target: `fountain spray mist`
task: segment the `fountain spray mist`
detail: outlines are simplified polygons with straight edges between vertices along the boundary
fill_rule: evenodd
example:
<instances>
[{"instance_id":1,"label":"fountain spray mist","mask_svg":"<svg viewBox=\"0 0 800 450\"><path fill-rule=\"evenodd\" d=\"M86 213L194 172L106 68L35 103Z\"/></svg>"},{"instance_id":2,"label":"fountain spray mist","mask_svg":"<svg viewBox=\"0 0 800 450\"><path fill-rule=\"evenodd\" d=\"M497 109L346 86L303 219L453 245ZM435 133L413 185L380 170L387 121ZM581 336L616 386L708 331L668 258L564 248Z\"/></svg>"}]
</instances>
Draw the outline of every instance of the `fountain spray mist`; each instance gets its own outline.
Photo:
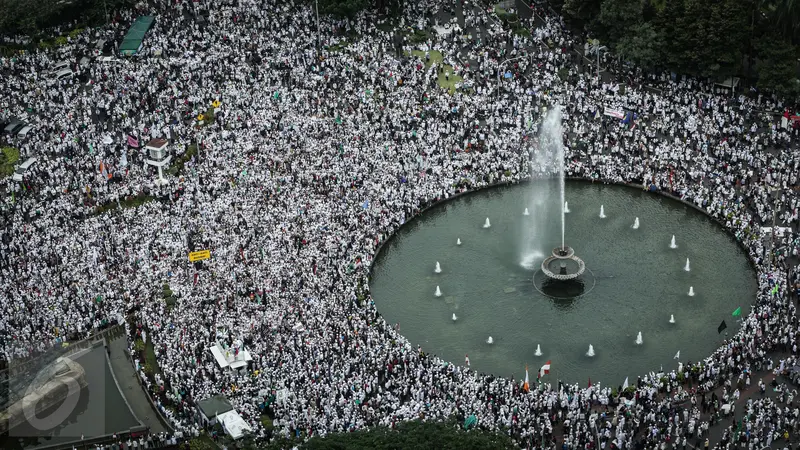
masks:
<instances>
[{"instance_id":1,"label":"fountain spray mist","mask_svg":"<svg viewBox=\"0 0 800 450\"><path fill-rule=\"evenodd\" d=\"M565 170L562 119L561 106L556 106L549 109L540 127L538 146L531 154L531 179L557 179L558 197L560 201L559 210L561 222L561 246L565 247ZM544 183L531 183L531 201L529 205L532 229L526 230L522 240L528 244L523 247L522 265L527 268L534 268L549 251L545 236L539 234L545 227L545 220L553 215L548 214L548 209L552 207L552 184Z\"/></svg>"}]
</instances>

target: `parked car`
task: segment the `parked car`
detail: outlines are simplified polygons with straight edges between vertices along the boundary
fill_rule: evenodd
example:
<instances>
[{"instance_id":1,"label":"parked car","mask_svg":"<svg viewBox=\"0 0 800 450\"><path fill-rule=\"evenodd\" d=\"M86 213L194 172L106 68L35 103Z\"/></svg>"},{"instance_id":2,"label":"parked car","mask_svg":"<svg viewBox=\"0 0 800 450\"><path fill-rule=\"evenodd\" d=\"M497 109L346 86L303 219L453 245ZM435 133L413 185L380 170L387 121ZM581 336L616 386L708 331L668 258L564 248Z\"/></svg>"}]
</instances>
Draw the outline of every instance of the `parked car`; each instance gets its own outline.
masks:
<instances>
[{"instance_id":1,"label":"parked car","mask_svg":"<svg viewBox=\"0 0 800 450\"><path fill-rule=\"evenodd\" d=\"M25 126L24 122L23 122L18 119L13 119L4 129L4 133L13 135L17 133Z\"/></svg>"},{"instance_id":2,"label":"parked car","mask_svg":"<svg viewBox=\"0 0 800 450\"><path fill-rule=\"evenodd\" d=\"M31 131L32 127L31 125L25 124L17 133L18 136L25 136Z\"/></svg>"}]
</instances>

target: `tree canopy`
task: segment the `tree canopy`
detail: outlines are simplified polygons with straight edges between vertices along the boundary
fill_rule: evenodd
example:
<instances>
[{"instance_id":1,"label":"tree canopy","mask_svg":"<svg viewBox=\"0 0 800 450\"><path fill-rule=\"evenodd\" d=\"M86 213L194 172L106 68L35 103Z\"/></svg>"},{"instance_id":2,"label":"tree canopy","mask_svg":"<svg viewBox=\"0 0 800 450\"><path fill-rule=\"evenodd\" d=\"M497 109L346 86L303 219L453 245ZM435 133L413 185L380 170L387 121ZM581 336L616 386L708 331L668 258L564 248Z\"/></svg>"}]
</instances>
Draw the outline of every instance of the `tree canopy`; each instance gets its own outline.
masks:
<instances>
[{"instance_id":1,"label":"tree canopy","mask_svg":"<svg viewBox=\"0 0 800 450\"><path fill-rule=\"evenodd\" d=\"M797 45L800 41L800 0L563 0L562 13L571 27L587 32L609 48L616 56L646 69L666 69L678 73L721 80L731 76L746 76L758 79L757 87L781 95L795 95L797 82Z\"/></svg>"},{"instance_id":2,"label":"tree canopy","mask_svg":"<svg viewBox=\"0 0 800 450\"><path fill-rule=\"evenodd\" d=\"M456 450L473 449L477 450L488 449L518 449L508 436L484 431L477 429L466 431L453 421L443 422L428 422L413 421L398 423L395 429L380 427L348 433L340 433L330 434L322 438L314 437L298 447L304 450L326 450L341 449L354 450L391 449L406 450L427 449ZM274 450L285 448L291 448L295 444L280 440L270 445L267 449Z\"/></svg>"}]
</instances>

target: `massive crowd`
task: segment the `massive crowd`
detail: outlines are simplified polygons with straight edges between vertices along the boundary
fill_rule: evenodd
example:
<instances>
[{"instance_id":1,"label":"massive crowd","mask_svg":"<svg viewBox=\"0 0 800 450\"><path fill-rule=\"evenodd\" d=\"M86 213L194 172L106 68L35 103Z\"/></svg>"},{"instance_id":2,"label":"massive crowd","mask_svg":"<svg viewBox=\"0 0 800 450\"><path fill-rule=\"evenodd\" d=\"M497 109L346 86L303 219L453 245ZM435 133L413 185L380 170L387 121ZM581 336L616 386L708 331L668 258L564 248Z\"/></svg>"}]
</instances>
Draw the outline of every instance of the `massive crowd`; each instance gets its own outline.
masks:
<instances>
[{"instance_id":1,"label":"massive crowd","mask_svg":"<svg viewBox=\"0 0 800 450\"><path fill-rule=\"evenodd\" d=\"M724 91L703 81L648 74L628 68L614 69L623 86L580 70L579 40L564 31L559 20L540 12L529 37L507 30L483 5L464 2L465 32L437 32L440 2L406 2L401 23L430 30L424 42L367 14L347 22L321 17L322 51L317 53L316 15L306 3L266 0L162 2L119 13L104 29L87 29L58 49L0 58L0 122L17 116L36 125L32 134L2 139L37 161L22 181L0 180L5 197L0 258L5 359L24 358L114 321L125 322L131 338L144 336L154 344L162 376L147 379L176 430L195 430L192 402L223 392L259 436L311 436L415 419L478 418L478 427L507 433L525 447L614 448L699 445L724 406L748 384L753 370L793 368L793 355L778 365L773 354L779 348L796 355L798 276L792 265L800 249L796 234L800 157L794 145L795 131L767 112L784 109L779 101ZM415 349L374 307L366 280L374 253L384 240L425 206L461 191L538 176L550 168L530 167L542 110L561 104L569 175L605 181L651 185L703 208L736 236L758 268L759 293L739 332L708 358L666 373L644 375L619 410L611 387L546 384L545 389L524 392L518 380L486 376ZM796 430L798 410L785 397L748 402L749 419L744 425L732 424L720 446L739 441L770 443ZM146 12L157 18L137 56L103 61L94 58L97 39L118 40L136 16ZM241 339L255 359L244 373L220 369L207 349L221 332L225 340ZM154 137L166 137L175 159L186 162L161 185L146 164L142 144ZM763 226L771 226L774 213L779 226L791 228L776 241L777 257L770 261ZM447 63L464 80L449 92L436 83ZM259 420L269 396L281 392L286 397L269 403L275 429L266 433ZM77 76L58 81L46 74L61 60L70 62ZM155 200L96 215L97 206L118 204L136 196ZM212 259L196 265L186 262L189 249L211 249ZM623 123L605 110L635 111L635 119ZM161 296L166 283L178 301L169 307ZM197 121L217 101L213 120Z\"/></svg>"}]
</instances>

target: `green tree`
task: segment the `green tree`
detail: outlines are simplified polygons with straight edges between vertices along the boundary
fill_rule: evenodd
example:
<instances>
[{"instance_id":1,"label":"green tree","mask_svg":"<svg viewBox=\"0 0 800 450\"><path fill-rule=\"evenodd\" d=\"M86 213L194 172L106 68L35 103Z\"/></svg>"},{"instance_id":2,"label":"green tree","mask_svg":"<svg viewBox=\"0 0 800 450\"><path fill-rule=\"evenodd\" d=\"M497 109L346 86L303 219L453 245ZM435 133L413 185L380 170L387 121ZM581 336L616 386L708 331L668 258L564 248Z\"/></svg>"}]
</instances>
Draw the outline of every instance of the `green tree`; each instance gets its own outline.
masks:
<instances>
[{"instance_id":1,"label":"green tree","mask_svg":"<svg viewBox=\"0 0 800 450\"><path fill-rule=\"evenodd\" d=\"M797 42L800 30L800 0L768 0L763 5L764 12L769 18L773 26L780 31L782 35L790 38L793 42Z\"/></svg>"},{"instance_id":2,"label":"green tree","mask_svg":"<svg viewBox=\"0 0 800 450\"><path fill-rule=\"evenodd\" d=\"M341 18L351 18L355 16L360 12L371 4L370 0L318 0L319 14L332 15Z\"/></svg>"},{"instance_id":3,"label":"green tree","mask_svg":"<svg viewBox=\"0 0 800 450\"><path fill-rule=\"evenodd\" d=\"M632 62L645 69L654 69L661 63L662 47L663 38L653 25L649 23L643 22L636 25L625 33L625 34L616 44L615 51L623 60Z\"/></svg>"},{"instance_id":4,"label":"green tree","mask_svg":"<svg viewBox=\"0 0 800 450\"><path fill-rule=\"evenodd\" d=\"M411 450L420 449L455 450L474 449L478 450L485 449L499 450L508 449L517 449L509 437L502 434L489 432L476 429L466 432L455 420L445 422L425 422L415 421L398 423L395 429L380 427L349 433L334 433L321 438L316 437L303 444L298 445L296 441L278 441L270 445L267 449L291 448L295 445L304 450L321 450L340 449L355 450L396 449Z\"/></svg>"},{"instance_id":5,"label":"green tree","mask_svg":"<svg viewBox=\"0 0 800 450\"><path fill-rule=\"evenodd\" d=\"M599 15L602 2L601 0L564 0L561 11L566 21L571 25L578 28L583 28Z\"/></svg>"},{"instance_id":6,"label":"green tree","mask_svg":"<svg viewBox=\"0 0 800 450\"><path fill-rule=\"evenodd\" d=\"M643 9L641 0L604 0L601 5L599 14L590 26L601 42L609 44L612 49L616 46L616 43L624 37L632 32L632 29L642 22L642 13Z\"/></svg>"},{"instance_id":7,"label":"green tree","mask_svg":"<svg viewBox=\"0 0 800 450\"><path fill-rule=\"evenodd\" d=\"M758 88L783 96L795 96L798 92L798 80L796 68L796 47L791 43L790 39L774 29L762 35L756 40L755 45L759 57L757 66L758 80Z\"/></svg>"},{"instance_id":8,"label":"green tree","mask_svg":"<svg viewBox=\"0 0 800 450\"><path fill-rule=\"evenodd\" d=\"M654 21L654 29L664 38L662 46L664 65L675 71L682 71L688 65L685 63L682 49L686 46L687 36L682 32L681 25L684 20L685 13L684 0L667 1Z\"/></svg>"}]
</instances>

